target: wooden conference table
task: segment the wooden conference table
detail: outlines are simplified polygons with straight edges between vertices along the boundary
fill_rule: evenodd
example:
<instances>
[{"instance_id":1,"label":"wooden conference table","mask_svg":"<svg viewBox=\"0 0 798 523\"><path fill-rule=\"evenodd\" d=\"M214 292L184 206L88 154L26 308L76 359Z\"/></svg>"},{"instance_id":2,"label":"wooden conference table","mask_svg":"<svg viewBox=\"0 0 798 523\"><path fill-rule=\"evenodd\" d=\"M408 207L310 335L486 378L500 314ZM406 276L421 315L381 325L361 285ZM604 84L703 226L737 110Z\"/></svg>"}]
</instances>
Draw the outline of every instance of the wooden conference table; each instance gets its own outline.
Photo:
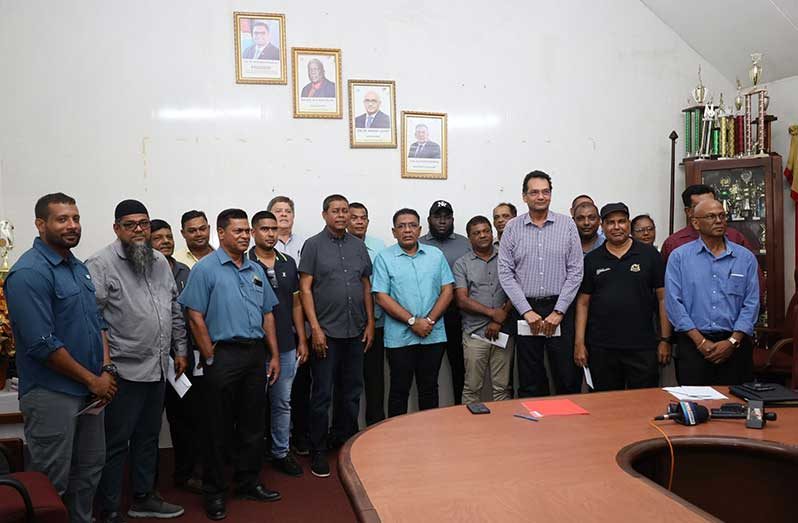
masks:
<instances>
[{"instance_id":1,"label":"wooden conference table","mask_svg":"<svg viewBox=\"0 0 798 523\"><path fill-rule=\"evenodd\" d=\"M536 423L511 416L515 413L526 413L519 400L489 403L491 415L471 415L463 405L410 414L381 422L349 439L339 457L340 476L355 511L361 521L441 522L446 521L654 522L735 521L798 521L798 408L766 408L778 413L778 421L768 422L764 430L746 429L744 420L716 420L689 428L670 421L655 422L672 438L676 454L672 493L666 489L670 460L665 438L648 423L656 415L663 414L673 397L658 388L643 390L566 396L590 412L586 415L547 417ZM709 408L740 400L729 394L726 387L717 387L729 400L699 402Z\"/></svg>"}]
</instances>

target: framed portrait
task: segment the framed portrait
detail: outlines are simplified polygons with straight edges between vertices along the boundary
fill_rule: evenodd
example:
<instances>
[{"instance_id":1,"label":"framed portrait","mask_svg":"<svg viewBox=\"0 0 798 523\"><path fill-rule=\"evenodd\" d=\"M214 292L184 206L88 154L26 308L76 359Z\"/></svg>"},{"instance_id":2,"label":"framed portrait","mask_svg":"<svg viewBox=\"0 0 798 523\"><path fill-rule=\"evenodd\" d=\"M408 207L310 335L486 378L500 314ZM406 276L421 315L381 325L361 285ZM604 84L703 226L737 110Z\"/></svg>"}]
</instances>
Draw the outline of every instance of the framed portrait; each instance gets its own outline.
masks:
<instances>
[{"instance_id":1,"label":"framed portrait","mask_svg":"<svg viewBox=\"0 0 798 523\"><path fill-rule=\"evenodd\" d=\"M379 80L348 80L350 144L350 148L397 148L396 125L395 92L395 82Z\"/></svg>"},{"instance_id":2,"label":"framed portrait","mask_svg":"<svg viewBox=\"0 0 798 523\"><path fill-rule=\"evenodd\" d=\"M285 39L285 18L283 14L234 12L234 31L236 67L236 82L242 84L287 84L287 69Z\"/></svg>"},{"instance_id":3,"label":"framed portrait","mask_svg":"<svg viewBox=\"0 0 798 523\"><path fill-rule=\"evenodd\" d=\"M292 48L292 59L294 118L342 118L341 72L341 49L299 48Z\"/></svg>"},{"instance_id":4,"label":"framed portrait","mask_svg":"<svg viewBox=\"0 0 798 523\"><path fill-rule=\"evenodd\" d=\"M402 178L447 179L447 156L448 152L447 139L447 113L437 113L406 111L402 111Z\"/></svg>"}]
</instances>

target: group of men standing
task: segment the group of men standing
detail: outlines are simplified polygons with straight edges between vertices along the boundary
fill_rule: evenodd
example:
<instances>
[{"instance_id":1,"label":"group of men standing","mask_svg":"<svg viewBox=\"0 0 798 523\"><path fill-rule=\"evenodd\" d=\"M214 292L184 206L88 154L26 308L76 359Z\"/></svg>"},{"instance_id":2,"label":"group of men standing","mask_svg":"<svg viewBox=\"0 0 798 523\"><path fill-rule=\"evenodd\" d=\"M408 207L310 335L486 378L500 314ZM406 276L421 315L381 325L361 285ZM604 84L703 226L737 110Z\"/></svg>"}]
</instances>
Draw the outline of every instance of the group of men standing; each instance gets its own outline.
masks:
<instances>
[{"instance_id":1,"label":"group of men standing","mask_svg":"<svg viewBox=\"0 0 798 523\"><path fill-rule=\"evenodd\" d=\"M120 505L125 459L130 456L133 497L129 517L178 517L184 509L163 500L156 490L160 421L165 404L175 450L174 484L203 494L207 516L214 521L226 517L226 463L233 464L236 497L275 502L281 495L260 483L264 452L277 470L296 477L304 471L292 454L311 455L311 472L320 478L331 475L326 450L339 446L358 431L360 396L365 391L367 425L385 419L384 362L390 369L387 416L407 413L411 385L417 383L419 410L438 407L438 375L445 351L450 362L455 403L479 402L488 370L494 401L515 397L514 369L517 365L517 396L548 395L547 356L555 394L580 392L583 367L590 367L596 390L658 386L659 366L670 362L674 337L677 343L677 377L682 384L739 383L751 373L751 338L760 303L756 258L727 234L725 213L708 186L689 187L683 196L689 226L665 241L667 263L654 247L630 237L630 212L624 203L609 203L599 210L589 196L572 205L572 217L550 211L553 183L546 173L534 170L523 179L522 197L529 210L518 217L514 204L500 203L491 217L475 216L466 225L467 237L454 233L454 210L446 200L432 202L424 236L418 211L404 207L393 214L391 247L368 234L368 208L337 194L323 199L321 214L325 228L306 240L293 232L294 202L280 195L250 219L243 209L222 210L216 221L219 249L210 246L210 224L202 211L186 211L180 222L187 249L176 250L170 225L162 220L151 220L143 203L126 199L116 207L113 228L117 239L81 264L71 252L82 236L76 200L60 192L42 197L34 208L39 236L12 269L4 284L19 350L20 400L33 467L46 473L66 502L72 521L91 521L95 495L100 522L123 522ZM169 374L187 374L193 385L182 399L166 382ZM92 401L104 411L77 416Z\"/></svg>"}]
</instances>

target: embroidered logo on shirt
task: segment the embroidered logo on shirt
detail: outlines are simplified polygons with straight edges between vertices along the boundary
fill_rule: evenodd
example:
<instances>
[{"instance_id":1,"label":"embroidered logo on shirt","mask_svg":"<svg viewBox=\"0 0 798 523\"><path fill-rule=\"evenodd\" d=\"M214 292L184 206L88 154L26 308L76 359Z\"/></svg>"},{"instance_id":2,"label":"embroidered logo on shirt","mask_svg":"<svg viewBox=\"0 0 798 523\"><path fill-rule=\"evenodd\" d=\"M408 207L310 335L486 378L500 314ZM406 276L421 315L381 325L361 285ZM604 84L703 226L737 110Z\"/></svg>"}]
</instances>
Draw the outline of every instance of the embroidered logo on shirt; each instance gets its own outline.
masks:
<instances>
[{"instance_id":1,"label":"embroidered logo on shirt","mask_svg":"<svg viewBox=\"0 0 798 523\"><path fill-rule=\"evenodd\" d=\"M630 268L630 271L633 272L640 272L640 265L638 264L632 264Z\"/></svg>"},{"instance_id":2,"label":"embroidered logo on shirt","mask_svg":"<svg viewBox=\"0 0 798 523\"><path fill-rule=\"evenodd\" d=\"M611 270L611 268L601 268L596 270L596 276L597 276L603 273Z\"/></svg>"}]
</instances>

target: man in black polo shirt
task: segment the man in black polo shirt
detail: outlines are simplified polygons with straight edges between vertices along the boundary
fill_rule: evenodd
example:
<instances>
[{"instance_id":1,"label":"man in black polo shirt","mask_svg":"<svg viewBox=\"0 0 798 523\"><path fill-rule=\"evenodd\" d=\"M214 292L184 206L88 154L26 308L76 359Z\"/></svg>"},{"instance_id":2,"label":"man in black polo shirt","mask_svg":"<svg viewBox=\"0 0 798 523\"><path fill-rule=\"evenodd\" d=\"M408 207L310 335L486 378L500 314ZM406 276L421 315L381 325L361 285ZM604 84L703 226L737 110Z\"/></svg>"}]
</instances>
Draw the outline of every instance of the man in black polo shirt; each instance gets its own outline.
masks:
<instances>
[{"instance_id":1,"label":"man in black polo shirt","mask_svg":"<svg viewBox=\"0 0 798 523\"><path fill-rule=\"evenodd\" d=\"M293 476L302 476L303 470L288 450L291 415L291 405L290 401L292 385L298 366L304 364L308 357L308 350L304 328L304 316L299 295L299 284L297 267L293 258L274 249L278 240L278 223L275 215L268 211L260 211L252 217L252 234L255 245L249 252L249 259L261 265L279 302L273 311L279 348L281 372L277 380L269 388L269 406L266 410L266 427L270 432L270 451L274 467L281 472Z\"/></svg>"},{"instance_id":2,"label":"man in black polo shirt","mask_svg":"<svg viewBox=\"0 0 798 523\"><path fill-rule=\"evenodd\" d=\"M584 275L576 303L576 329L574 359L577 366L590 368L596 391L657 387L659 382L658 363L665 366L670 360L671 348L668 340L671 329L664 307L664 262L656 249L629 237L630 224L628 207L622 203L610 203L601 208L600 215L607 242L584 257ZM654 323L655 307L658 307L662 337L658 339Z\"/></svg>"},{"instance_id":3,"label":"man in black polo shirt","mask_svg":"<svg viewBox=\"0 0 798 523\"><path fill-rule=\"evenodd\" d=\"M322 216L327 224L324 230L307 240L304 245L299 268L301 296L303 308L311 328L312 342L311 366L312 384L310 429L312 454L311 471L316 477L329 477L330 471L325 455L329 422L329 413L334 387L335 401L333 424L330 439L331 447L341 444L358 431L359 402L363 387L363 355L372 345L375 328L374 311L370 280L372 265L364 242L345 231L349 224L349 203L345 197L337 194L324 198Z\"/></svg>"}]
</instances>

